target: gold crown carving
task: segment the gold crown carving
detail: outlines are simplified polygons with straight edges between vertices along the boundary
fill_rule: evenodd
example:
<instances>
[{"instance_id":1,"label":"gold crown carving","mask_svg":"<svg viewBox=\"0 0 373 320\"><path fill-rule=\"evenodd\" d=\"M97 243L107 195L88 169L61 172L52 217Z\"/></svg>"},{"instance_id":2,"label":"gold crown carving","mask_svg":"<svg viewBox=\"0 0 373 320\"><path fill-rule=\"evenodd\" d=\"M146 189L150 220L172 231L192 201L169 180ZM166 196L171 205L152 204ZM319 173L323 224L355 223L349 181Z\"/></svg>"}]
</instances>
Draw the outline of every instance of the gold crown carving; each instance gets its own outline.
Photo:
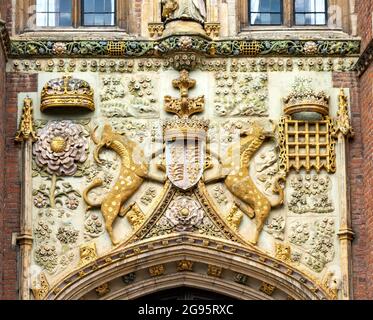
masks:
<instances>
[{"instance_id":1,"label":"gold crown carving","mask_svg":"<svg viewBox=\"0 0 373 320\"><path fill-rule=\"evenodd\" d=\"M43 87L41 95L41 106L40 108L42 112L48 109L63 108L78 108L87 109L91 111L95 111L94 100L94 92L89 83L83 80L74 78L70 76L64 76L61 78L51 80Z\"/></svg>"},{"instance_id":2,"label":"gold crown carving","mask_svg":"<svg viewBox=\"0 0 373 320\"><path fill-rule=\"evenodd\" d=\"M206 137L209 126L210 120L204 120L193 118L192 119L186 118L172 118L174 119L165 120L163 124L164 136L166 141L177 139L185 139L190 140L199 139L203 139Z\"/></svg>"},{"instance_id":3,"label":"gold crown carving","mask_svg":"<svg viewBox=\"0 0 373 320\"><path fill-rule=\"evenodd\" d=\"M173 87L180 90L180 98L173 98L169 96L165 96L165 111L176 115L174 118L164 121L163 126L164 137L166 141L171 141L177 139L195 140L196 139L205 139L206 137L209 126L209 121L195 118L189 118L196 113L200 113L204 111L204 96L193 98L189 98L189 90L195 87L196 83L196 80L190 78L188 70L180 70L180 77L172 81Z\"/></svg>"},{"instance_id":4,"label":"gold crown carving","mask_svg":"<svg viewBox=\"0 0 373 320\"><path fill-rule=\"evenodd\" d=\"M315 113L321 114L323 116L329 115L329 98L324 91L316 92L312 87L312 81L309 79L297 78L293 86L292 90L288 96L284 98L284 114L290 115L302 112Z\"/></svg>"}]
</instances>

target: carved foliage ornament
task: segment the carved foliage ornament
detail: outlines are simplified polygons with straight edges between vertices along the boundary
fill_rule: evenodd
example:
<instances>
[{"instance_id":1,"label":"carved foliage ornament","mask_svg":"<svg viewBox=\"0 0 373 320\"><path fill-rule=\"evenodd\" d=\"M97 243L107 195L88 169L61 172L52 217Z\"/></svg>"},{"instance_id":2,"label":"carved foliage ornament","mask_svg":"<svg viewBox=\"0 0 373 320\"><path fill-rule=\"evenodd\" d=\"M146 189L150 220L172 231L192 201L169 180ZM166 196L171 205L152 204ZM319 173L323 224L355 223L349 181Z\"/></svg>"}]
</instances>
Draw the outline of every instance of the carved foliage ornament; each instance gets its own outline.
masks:
<instances>
[{"instance_id":1,"label":"carved foliage ornament","mask_svg":"<svg viewBox=\"0 0 373 320\"><path fill-rule=\"evenodd\" d=\"M32 292L36 300L43 300L49 292L50 288L48 281L44 273L42 273L39 275L40 287L38 288L36 288L36 282L34 282L34 287L32 290Z\"/></svg>"},{"instance_id":2,"label":"carved foliage ornament","mask_svg":"<svg viewBox=\"0 0 373 320\"><path fill-rule=\"evenodd\" d=\"M127 217L134 229L137 229L142 225L146 218L144 214L137 204L135 203L130 209L128 213L127 212Z\"/></svg>"},{"instance_id":3,"label":"carved foliage ornament","mask_svg":"<svg viewBox=\"0 0 373 320\"><path fill-rule=\"evenodd\" d=\"M259 290L266 294L266 295L271 296L276 288L276 287L272 285L265 282L262 282L262 284Z\"/></svg>"},{"instance_id":4,"label":"carved foliage ornament","mask_svg":"<svg viewBox=\"0 0 373 320\"><path fill-rule=\"evenodd\" d=\"M297 175L290 180L290 184L294 191L290 197L289 206L289 210L297 214L312 213L329 213L334 211L334 207L329 194L330 194L331 181L329 176L312 175L301 176L303 175Z\"/></svg>"},{"instance_id":5,"label":"carved foliage ornament","mask_svg":"<svg viewBox=\"0 0 373 320\"><path fill-rule=\"evenodd\" d=\"M353 136L354 134L348 110L348 98L345 94L344 90L342 89L341 89L338 97L339 101L339 106L337 116L336 127L337 131L340 131L343 135L348 136Z\"/></svg>"},{"instance_id":6,"label":"carved foliage ornament","mask_svg":"<svg viewBox=\"0 0 373 320\"><path fill-rule=\"evenodd\" d=\"M291 248L289 245L285 245L278 243L275 246L275 257L280 260L286 262L291 262Z\"/></svg>"},{"instance_id":7,"label":"carved foliage ornament","mask_svg":"<svg viewBox=\"0 0 373 320\"><path fill-rule=\"evenodd\" d=\"M81 267L90 263L96 260L98 256L97 255L96 244L94 243L88 243L90 244L85 244L80 247L80 259L79 266Z\"/></svg>"},{"instance_id":8,"label":"carved foliage ornament","mask_svg":"<svg viewBox=\"0 0 373 320\"><path fill-rule=\"evenodd\" d=\"M209 265L208 264L208 269L207 273L210 277L211 276L219 278L221 277L223 270L223 268L219 266Z\"/></svg>"},{"instance_id":9,"label":"carved foliage ornament","mask_svg":"<svg viewBox=\"0 0 373 320\"><path fill-rule=\"evenodd\" d=\"M149 22L148 27L149 34L151 38L156 37L161 37L163 33L164 29L164 27L163 23L150 23Z\"/></svg>"},{"instance_id":10,"label":"carved foliage ornament","mask_svg":"<svg viewBox=\"0 0 373 320\"><path fill-rule=\"evenodd\" d=\"M220 23L205 23L205 30L207 35L213 38L215 38L219 36L221 27Z\"/></svg>"},{"instance_id":11,"label":"carved foliage ornament","mask_svg":"<svg viewBox=\"0 0 373 320\"><path fill-rule=\"evenodd\" d=\"M192 261L188 260L182 260L177 263L177 270L178 272L187 271L193 271L193 267L194 263Z\"/></svg>"},{"instance_id":12,"label":"carved foliage ornament","mask_svg":"<svg viewBox=\"0 0 373 320\"><path fill-rule=\"evenodd\" d=\"M18 142L25 141L31 138L32 141L36 141L37 137L34 129L34 125L32 99L28 98L24 98L24 105L22 111L22 117L20 122L19 129L17 132L15 139Z\"/></svg>"},{"instance_id":13,"label":"carved foliage ornament","mask_svg":"<svg viewBox=\"0 0 373 320\"><path fill-rule=\"evenodd\" d=\"M103 297L104 296L110 292L110 288L109 283L105 283L101 285L95 289L96 292L99 297Z\"/></svg>"},{"instance_id":14,"label":"carved foliage ornament","mask_svg":"<svg viewBox=\"0 0 373 320\"><path fill-rule=\"evenodd\" d=\"M58 55L53 49L55 43L66 44L58 57L77 57L98 56L102 57L113 56L132 57L155 56L159 57L159 53L167 54L180 49L178 42L180 37L176 36L172 36L166 38L161 41L138 40L122 41L82 40L65 41L43 40L38 41L22 40L13 40L11 43L11 54L13 58L25 57L50 57ZM304 49L309 46L306 40L235 40L228 40L210 41L203 37L197 36L193 36L194 41L191 50L210 56L240 56L250 54L260 55L264 56L269 55L292 56L310 56L309 51ZM360 40L319 40L316 44L317 48L312 55L315 56L358 56L360 52ZM211 53L211 46L215 49Z\"/></svg>"},{"instance_id":15,"label":"carved foliage ornament","mask_svg":"<svg viewBox=\"0 0 373 320\"><path fill-rule=\"evenodd\" d=\"M166 269L165 270L165 266L162 264L154 266L153 266L149 268L149 273L152 277L156 277L160 276L164 274Z\"/></svg>"}]
</instances>

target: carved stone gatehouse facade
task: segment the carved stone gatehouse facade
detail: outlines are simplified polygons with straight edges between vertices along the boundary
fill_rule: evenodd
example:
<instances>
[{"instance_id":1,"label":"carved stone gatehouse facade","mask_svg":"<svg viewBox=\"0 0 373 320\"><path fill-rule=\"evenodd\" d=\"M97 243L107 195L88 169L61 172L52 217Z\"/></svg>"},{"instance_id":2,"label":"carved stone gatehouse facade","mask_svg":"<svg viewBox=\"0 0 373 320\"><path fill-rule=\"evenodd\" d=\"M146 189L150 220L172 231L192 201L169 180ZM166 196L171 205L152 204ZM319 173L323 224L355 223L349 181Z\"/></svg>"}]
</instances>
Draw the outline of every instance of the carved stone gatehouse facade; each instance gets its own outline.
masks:
<instances>
[{"instance_id":1,"label":"carved stone gatehouse facade","mask_svg":"<svg viewBox=\"0 0 373 320\"><path fill-rule=\"evenodd\" d=\"M373 271L373 217L372 138L373 122L370 110L372 102L373 0L277 0L133 0L52 0L3 0L0 4L0 298L33 300L54 299L132 299L161 296L168 290L191 288L236 299L323 300L373 299Z\"/></svg>"}]
</instances>

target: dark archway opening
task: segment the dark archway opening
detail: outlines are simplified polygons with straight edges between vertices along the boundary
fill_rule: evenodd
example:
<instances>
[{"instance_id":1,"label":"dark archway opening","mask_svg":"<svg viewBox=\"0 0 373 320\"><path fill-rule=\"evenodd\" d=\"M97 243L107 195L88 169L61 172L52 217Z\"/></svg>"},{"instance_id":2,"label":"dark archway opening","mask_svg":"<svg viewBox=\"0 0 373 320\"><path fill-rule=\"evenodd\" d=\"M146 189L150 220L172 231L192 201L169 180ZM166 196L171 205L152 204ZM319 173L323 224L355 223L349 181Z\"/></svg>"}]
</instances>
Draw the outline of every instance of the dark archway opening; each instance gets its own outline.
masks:
<instances>
[{"instance_id":1,"label":"dark archway opening","mask_svg":"<svg viewBox=\"0 0 373 320\"><path fill-rule=\"evenodd\" d=\"M194 288L186 287L179 287L171 289L159 291L146 296L140 297L142 298L137 299L138 301L147 300L158 300L162 301L169 300L235 300L231 297L227 296L213 292Z\"/></svg>"}]
</instances>

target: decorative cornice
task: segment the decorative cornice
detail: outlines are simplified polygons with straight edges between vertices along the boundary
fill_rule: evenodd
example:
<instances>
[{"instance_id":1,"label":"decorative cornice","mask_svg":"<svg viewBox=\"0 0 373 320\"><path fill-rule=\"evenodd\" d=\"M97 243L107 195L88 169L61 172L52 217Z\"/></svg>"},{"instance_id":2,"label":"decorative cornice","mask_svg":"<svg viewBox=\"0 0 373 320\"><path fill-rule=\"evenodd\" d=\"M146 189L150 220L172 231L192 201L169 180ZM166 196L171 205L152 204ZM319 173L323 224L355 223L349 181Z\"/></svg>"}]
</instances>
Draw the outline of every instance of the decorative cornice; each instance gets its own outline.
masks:
<instances>
[{"instance_id":1,"label":"decorative cornice","mask_svg":"<svg viewBox=\"0 0 373 320\"><path fill-rule=\"evenodd\" d=\"M359 76L363 75L364 73L369 67L373 62L373 39L372 39L364 51L361 55L356 65L356 69L358 73Z\"/></svg>"},{"instance_id":2,"label":"decorative cornice","mask_svg":"<svg viewBox=\"0 0 373 320\"><path fill-rule=\"evenodd\" d=\"M47 294L43 299L59 299L59 297L64 291L80 282L83 278L90 277L101 270L107 269L114 265L117 269L123 262L128 263L128 259L135 257L140 260L156 250L163 250L181 246L187 251L187 247L198 247L207 250L217 251L222 256L227 253L237 257L236 261L241 261L245 260L262 265L262 269L273 270L287 278L291 278L291 282L300 284L303 288L308 290L317 287L317 290L312 290L312 294L315 299L332 299L327 290L315 279L310 274L306 274L302 271L295 269L293 265L275 258L270 257L267 254L256 249L245 247L239 244L235 244L222 240L216 239L202 240L205 238L200 235L180 234L145 242L117 250L99 258L82 267L76 269L49 289ZM164 261L159 264L148 267L149 274L153 277L158 277L164 274L166 268ZM174 262L179 262L176 256ZM136 249L141 247L141 251Z\"/></svg>"},{"instance_id":3,"label":"decorative cornice","mask_svg":"<svg viewBox=\"0 0 373 320\"><path fill-rule=\"evenodd\" d=\"M313 41L301 40L251 40L241 39L221 40L213 41L201 36L183 36L172 36L156 40L133 40L117 41L95 40L56 41L52 40L13 40L11 43L11 52L10 56L13 58L48 57L110 57L114 56L119 57L159 57L177 52L194 52L209 57L272 56L358 56L360 52L360 40L317 40ZM112 47L119 47L122 49L113 53ZM190 39L190 42L185 41L186 37Z\"/></svg>"},{"instance_id":4,"label":"decorative cornice","mask_svg":"<svg viewBox=\"0 0 373 320\"><path fill-rule=\"evenodd\" d=\"M8 56L11 50L11 43L8 31L6 27L6 25L4 21L0 20L0 44L3 50L5 57L6 61L8 58Z\"/></svg>"}]
</instances>

